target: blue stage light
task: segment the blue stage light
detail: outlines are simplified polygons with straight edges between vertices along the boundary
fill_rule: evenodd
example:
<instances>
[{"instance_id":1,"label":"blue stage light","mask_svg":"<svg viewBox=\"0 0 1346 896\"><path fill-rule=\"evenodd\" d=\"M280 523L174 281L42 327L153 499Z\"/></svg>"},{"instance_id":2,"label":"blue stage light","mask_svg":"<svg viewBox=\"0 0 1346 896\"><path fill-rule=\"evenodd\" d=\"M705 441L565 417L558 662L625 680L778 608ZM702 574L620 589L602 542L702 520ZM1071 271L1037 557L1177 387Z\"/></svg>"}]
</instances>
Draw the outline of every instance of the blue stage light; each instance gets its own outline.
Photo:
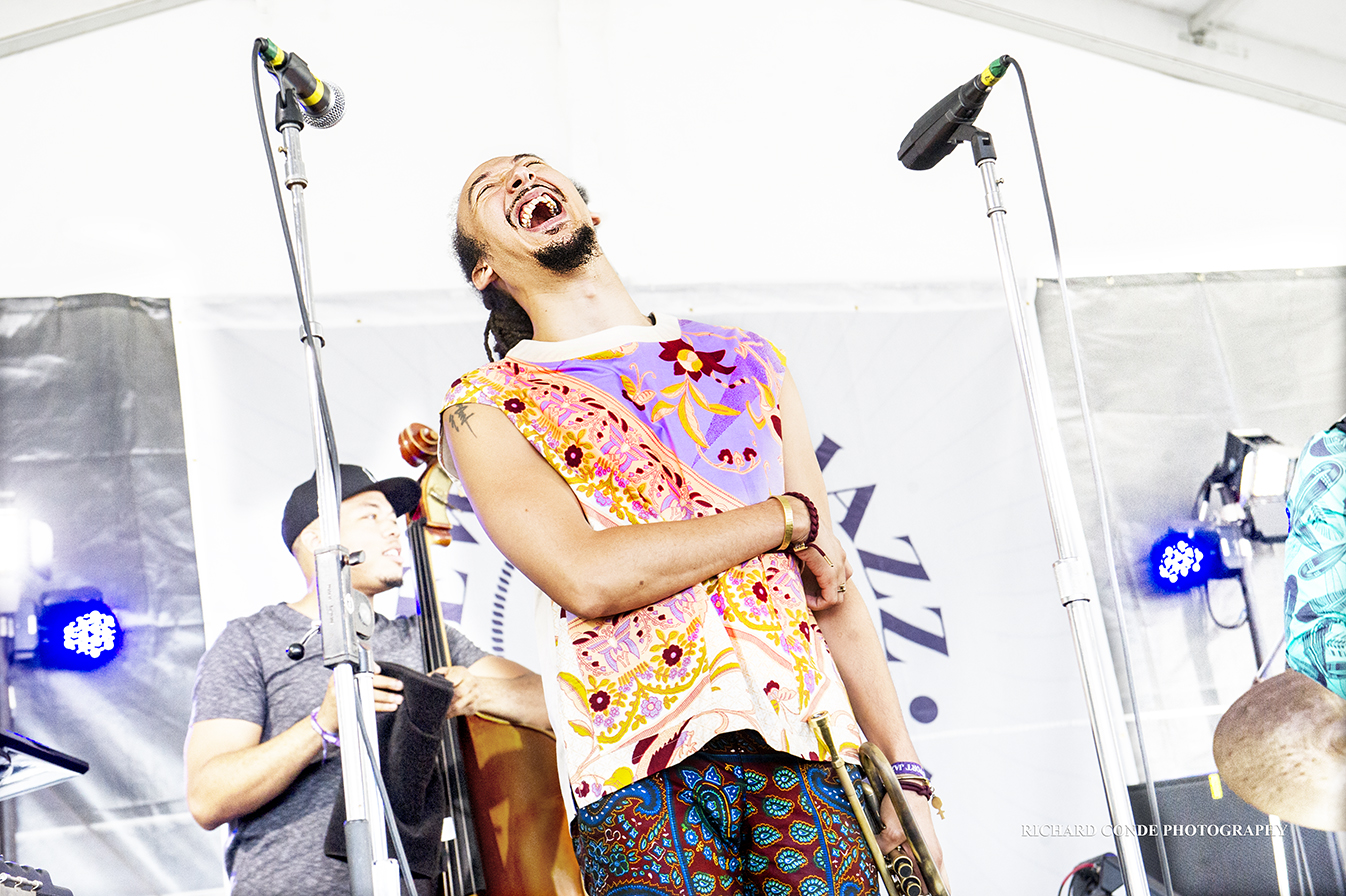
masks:
<instances>
[{"instance_id":1,"label":"blue stage light","mask_svg":"<svg viewBox=\"0 0 1346 896\"><path fill-rule=\"evenodd\" d=\"M39 612L37 653L40 664L47 668L87 671L103 667L113 659L123 646L124 634L120 621L96 589L78 589L72 598L45 605Z\"/></svg>"},{"instance_id":2,"label":"blue stage light","mask_svg":"<svg viewBox=\"0 0 1346 896\"><path fill-rule=\"evenodd\" d=\"M1181 593L1206 584L1210 579L1227 575L1221 557L1219 535L1214 531L1202 529L1180 531L1171 529L1154 543L1149 554L1149 573L1153 588L1164 593Z\"/></svg>"}]
</instances>

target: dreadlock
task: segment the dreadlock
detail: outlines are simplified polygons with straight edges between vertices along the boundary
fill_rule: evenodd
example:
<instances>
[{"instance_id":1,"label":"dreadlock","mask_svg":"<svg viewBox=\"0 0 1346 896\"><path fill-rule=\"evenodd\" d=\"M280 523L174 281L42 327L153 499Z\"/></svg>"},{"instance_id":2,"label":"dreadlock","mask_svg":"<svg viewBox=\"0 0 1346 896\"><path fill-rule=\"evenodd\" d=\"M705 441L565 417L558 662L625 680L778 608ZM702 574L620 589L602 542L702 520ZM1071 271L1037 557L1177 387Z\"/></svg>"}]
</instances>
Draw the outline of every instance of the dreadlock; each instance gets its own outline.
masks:
<instances>
[{"instance_id":1,"label":"dreadlock","mask_svg":"<svg viewBox=\"0 0 1346 896\"><path fill-rule=\"evenodd\" d=\"M489 315L483 334L483 345L489 362L504 357L517 343L533 336L533 325L524 309L504 290L491 284L479 292ZM481 241L463 232L460 226L454 232L454 248L464 275L470 282L473 271L485 253L486 247ZM491 336L495 340L494 355L490 344Z\"/></svg>"}]
</instances>

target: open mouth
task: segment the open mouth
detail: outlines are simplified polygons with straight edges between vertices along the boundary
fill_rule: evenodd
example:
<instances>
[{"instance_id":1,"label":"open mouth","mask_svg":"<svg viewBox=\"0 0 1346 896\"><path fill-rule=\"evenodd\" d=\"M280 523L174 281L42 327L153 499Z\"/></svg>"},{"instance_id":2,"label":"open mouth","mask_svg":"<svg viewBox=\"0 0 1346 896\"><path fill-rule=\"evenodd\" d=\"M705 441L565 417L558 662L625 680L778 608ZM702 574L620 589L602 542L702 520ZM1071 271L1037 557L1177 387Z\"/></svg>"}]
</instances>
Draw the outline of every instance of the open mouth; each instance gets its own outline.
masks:
<instances>
[{"instance_id":1,"label":"open mouth","mask_svg":"<svg viewBox=\"0 0 1346 896\"><path fill-rule=\"evenodd\" d=\"M562 208L559 198L544 188L526 197L519 203L517 216L518 224L524 230L535 231L542 230L547 224L562 215Z\"/></svg>"}]
</instances>

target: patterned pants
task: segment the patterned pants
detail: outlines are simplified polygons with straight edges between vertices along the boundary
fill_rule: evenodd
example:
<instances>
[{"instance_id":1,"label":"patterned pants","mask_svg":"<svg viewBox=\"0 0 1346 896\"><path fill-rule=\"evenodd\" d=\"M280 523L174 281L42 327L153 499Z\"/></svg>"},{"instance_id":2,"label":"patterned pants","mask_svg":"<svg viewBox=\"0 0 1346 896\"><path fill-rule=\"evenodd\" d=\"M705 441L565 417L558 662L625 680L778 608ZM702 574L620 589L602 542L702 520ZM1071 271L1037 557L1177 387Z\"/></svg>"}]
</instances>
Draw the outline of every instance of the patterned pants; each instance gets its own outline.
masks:
<instances>
[{"instance_id":1,"label":"patterned pants","mask_svg":"<svg viewBox=\"0 0 1346 896\"><path fill-rule=\"evenodd\" d=\"M858 896L877 893L876 870L833 767L823 762L811 762L770 750L755 732L735 732L715 738L705 749L677 765L621 789L578 811L573 834L588 896L653 896L667 894L778 896Z\"/></svg>"}]
</instances>

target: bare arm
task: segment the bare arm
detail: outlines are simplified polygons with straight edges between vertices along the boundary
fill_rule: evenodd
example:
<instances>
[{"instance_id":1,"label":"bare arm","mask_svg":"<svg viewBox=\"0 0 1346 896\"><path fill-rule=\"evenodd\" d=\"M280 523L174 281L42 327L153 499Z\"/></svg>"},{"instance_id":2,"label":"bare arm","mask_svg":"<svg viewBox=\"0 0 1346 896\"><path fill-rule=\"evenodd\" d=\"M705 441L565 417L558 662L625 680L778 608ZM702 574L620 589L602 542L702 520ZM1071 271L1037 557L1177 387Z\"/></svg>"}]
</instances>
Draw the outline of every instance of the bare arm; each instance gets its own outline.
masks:
<instances>
[{"instance_id":1,"label":"bare arm","mask_svg":"<svg viewBox=\"0 0 1346 896\"><path fill-rule=\"evenodd\" d=\"M592 530L569 486L498 409L475 403L448 407L442 418L442 442L447 444L465 490L489 537L505 556L556 603L584 619L607 616L647 606L779 546L784 532L784 517L779 503L771 500L698 519ZM807 519L802 503L792 500L796 519ZM837 573L825 570L818 574L835 588Z\"/></svg>"},{"instance_id":2,"label":"bare arm","mask_svg":"<svg viewBox=\"0 0 1346 896\"><path fill-rule=\"evenodd\" d=\"M893 759L915 759L915 751L907 733L896 691L869 611L857 594L852 593L853 600L840 599L814 612L827 644L839 647L832 652L863 732ZM836 552L835 562L842 565L845 555L834 533L825 484L813 448L801 399L793 381L788 375L780 394L787 489L805 493L814 501L819 513L819 541ZM844 562L848 583L851 572L849 563Z\"/></svg>"},{"instance_id":3,"label":"bare arm","mask_svg":"<svg viewBox=\"0 0 1346 896\"><path fill-rule=\"evenodd\" d=\"M261 742L261 725L236 719L213 719L196 722L189 730L184 752L189 809L197 823L208 831L260 808L284 792L309 764L322 754L322 740L305 717L286 730ZM401 681L375 674L375 711L392 711L401 701ZM338 720L333 682L329 679L328 689L318 709L318 723L329 732L338 732Z\"/></svg>"},{"instance_id":4,"label":"bare arm","mask_svg":"<svg viewBox=\"0 0 1346 896\"><path fill-rule=\"evenodd\" d=\"M435 671L455 683L454 699L449 709L449 716L469 715L480 713L544 731L551 731L543 694L541 677L521 665L494 655L481 658L469 667L455 666Z\"/></svg>"},{"instance_id":5,"label":"bare arm","mask_svg":"<svg viewBox=\"0 0 1346 896\"><path fill-rule=\"evenodd\" d=\"M231 719L213 719L196 722L189 731L185 751L188 806L194 818L206 831L256 810L284 791L310 762L321 753L321 741L306 718L264 743L260 742L262 727L254 723Z\"/></svg>"},{"instance_id":6,"label":"bare arm","mask_svg":"<svg viewBox=\"0 0 1346 896\"><path fill-rule=\"evenodd\" d=\"M848 597L820 608L815 606L815 617L832 653L859 724L867 739L876 744L891 761L920 761L909 735L883 649L867 607L853 588ZM817 506L820 519L819 542L827 546L835 541L838 557L842 552L834 534L825 484L813 448L802 403L793 380L788 376L781 393L782 423L787 489L807 494ZM904 793L934 857L943 872L942 852L934 833L929 806L926 799ZM901 842L894 838L891 809L888 828L880 839L887 850ZM849 563L845 564L848 584L851 572ZM824 529L831 540L824 542Z\"/></svg>"},{"instance_id":7,"label":"bare arm","mask_svg":"<svg viewBox=\"0 0 1346 896\"><path fill-rule=\"evenodd\" d=\"M895 687L873 622L862 600L857 596L816 615L826 642L840 646L832 652L858 722L867 739L877 745L890 761L920 761L904 721ZM929 802L919 795L904 792L907 803L942 874L946 875L944 867L942 849L935 833ZM906 839L897 837L896 814L885 805L885 816L888 826L879 839L886 853Z\"/></svg>"}]
</instances>

